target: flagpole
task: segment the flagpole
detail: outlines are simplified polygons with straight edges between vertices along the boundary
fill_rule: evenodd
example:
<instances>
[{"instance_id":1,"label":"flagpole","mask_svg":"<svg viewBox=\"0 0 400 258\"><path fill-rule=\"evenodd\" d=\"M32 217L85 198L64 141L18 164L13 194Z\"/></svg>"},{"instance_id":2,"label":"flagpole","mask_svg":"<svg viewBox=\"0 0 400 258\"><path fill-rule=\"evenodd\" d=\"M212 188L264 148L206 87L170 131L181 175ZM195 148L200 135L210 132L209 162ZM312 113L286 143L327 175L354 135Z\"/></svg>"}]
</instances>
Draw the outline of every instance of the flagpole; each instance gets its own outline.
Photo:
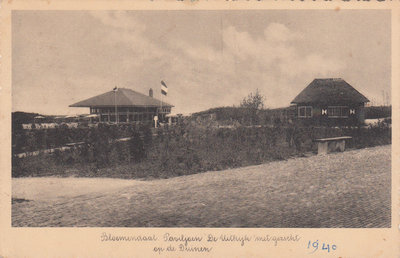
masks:
<instances>
[{"instance_id":1,"label":"flagpole","mask_svg":"<svg viewBox=\"0 0 400 258\"><path fill-rule=\"evenodd\" d=\"M160 114L161 112L161 116L162 118L163 110L163 95L167 95L168 88L167 87L164 81L161 81L161 110Z\"/></svg>"},{"instance_id":2,"label":"flagpole","mask_svg":"<svg viewBox=\"0 0 400 258\"><path fill-rule=\"evenodd\" d=\"M117 125L118 121L118 116L117 112L118 114L117 107L117 96L116 98L117 90L118 90L117 87L117 85L114 89L114 94L115 100L114 98L115 102L115 122Z\"/></svg>"}]
</instances>

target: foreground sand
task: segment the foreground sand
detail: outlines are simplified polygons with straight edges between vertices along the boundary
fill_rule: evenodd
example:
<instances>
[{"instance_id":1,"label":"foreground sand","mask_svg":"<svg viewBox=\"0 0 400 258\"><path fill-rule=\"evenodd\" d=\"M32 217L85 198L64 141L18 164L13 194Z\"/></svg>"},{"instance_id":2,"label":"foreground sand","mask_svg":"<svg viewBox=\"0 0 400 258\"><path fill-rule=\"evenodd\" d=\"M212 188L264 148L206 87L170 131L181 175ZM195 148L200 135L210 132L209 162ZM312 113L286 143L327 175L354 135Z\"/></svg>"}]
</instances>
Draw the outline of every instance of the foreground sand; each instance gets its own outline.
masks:
<instances>
[{"instance_id":1,"label":"foreground sand","mask_svg":"<svg viewBox=\"0 0 400 258\"><path fill-rule=\"evenodd\" d=\"M327 155L293 159L248 167L159 180L145 181L110 179L54 178L37 178L13 179L13 190L12 221L13 226L69 226L117 227L390 227L391 217L391 145Z\"/></svg>"},{"instance_id":2,"label":"foreground sand","mask_svg":"<svg viewBox=\"0 0 400 258\"><path fill-rule=\"evenodd\" d=\"M141 181L109 178L79 178L71 177L67 178L51 177L29 177L25 178L12 178L12 195L14 199L22 199L36 201L53 201L60 200L64 198L71 198L84 195L116 190L129 186L137 185L144 182Z\"/></svg>"}]
</instances>

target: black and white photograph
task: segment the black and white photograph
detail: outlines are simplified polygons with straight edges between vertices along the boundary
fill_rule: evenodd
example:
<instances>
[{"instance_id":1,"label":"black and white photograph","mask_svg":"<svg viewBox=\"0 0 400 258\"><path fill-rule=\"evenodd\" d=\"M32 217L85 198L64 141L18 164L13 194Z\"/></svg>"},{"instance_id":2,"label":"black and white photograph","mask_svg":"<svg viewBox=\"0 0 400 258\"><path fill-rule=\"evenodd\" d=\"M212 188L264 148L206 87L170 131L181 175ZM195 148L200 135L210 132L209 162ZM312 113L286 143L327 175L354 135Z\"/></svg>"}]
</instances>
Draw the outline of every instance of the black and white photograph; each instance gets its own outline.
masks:
<instances>
[{"instance_id":1,"label":"black and white photograph","mask_svg":"<svg viewBox=\"0 0 400 258\"><path fill-rule=\"evenodd\" d=\"M27 227L188 228L392 228L392 190L392 158L392 11L383 9L277 10L228 10L14 10L11 14L11 124L11 228Z\"/></svg>"}]
</instances>

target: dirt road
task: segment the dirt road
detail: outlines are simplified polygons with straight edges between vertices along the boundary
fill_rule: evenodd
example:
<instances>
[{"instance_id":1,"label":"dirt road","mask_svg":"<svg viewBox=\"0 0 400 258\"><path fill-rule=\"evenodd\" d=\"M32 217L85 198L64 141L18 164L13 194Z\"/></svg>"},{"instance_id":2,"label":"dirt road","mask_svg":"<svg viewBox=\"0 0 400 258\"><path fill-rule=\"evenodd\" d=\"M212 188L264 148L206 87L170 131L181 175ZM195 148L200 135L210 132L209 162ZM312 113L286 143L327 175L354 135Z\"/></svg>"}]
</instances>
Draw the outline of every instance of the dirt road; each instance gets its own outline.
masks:
<instances>
[{"instance_id":1,"label":"dirt road","mask_svg":"<svg viewBox=\"0 0 400 258\"><path fill-rule=\"evenodd\" d=\"M109 179L82 179L76 178L62 179L58 178L44 179L13 179L13 198L18 198L12 205L12 226L53 226L126 227L391 227L391 145L327 155L293 159L244 168L212 172L160 180L144 181Z\"/></svg>"}]
</instances>

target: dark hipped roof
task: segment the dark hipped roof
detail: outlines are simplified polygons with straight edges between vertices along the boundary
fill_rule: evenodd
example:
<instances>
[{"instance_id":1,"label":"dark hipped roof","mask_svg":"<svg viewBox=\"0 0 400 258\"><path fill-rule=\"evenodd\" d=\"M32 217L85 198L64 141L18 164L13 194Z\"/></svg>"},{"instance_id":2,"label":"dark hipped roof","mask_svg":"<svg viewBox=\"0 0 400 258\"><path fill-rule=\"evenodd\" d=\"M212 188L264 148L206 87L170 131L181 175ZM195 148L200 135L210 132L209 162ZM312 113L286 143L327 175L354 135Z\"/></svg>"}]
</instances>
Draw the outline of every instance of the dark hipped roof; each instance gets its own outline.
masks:
<instances>
[{"instance_id":1,"label":"dark hipped roof","mask_svg":"<svg viewBox=\"0 0 400 258\"><path fill-rule=\"evenodd\" d=\"M102 94L70 105L70 107L100 107L115 106L115 95L116 93L117 105L119 106L152 107L157 107L161 106L168 107L173 107L173 106L163 101L163 102L152 97L137 92L130 89L124 88L118 88L117 92L111 91Z\"/></svg>"},{"instance_id":2,"label":"dark hipped roof","mask_svg":"<svg viewBox=\"0 0 400 258\"><path fill-rule=\"evenodd\" d=\"M339 104L358 103L362 103L369 102L369 100L344 80L340 78L329 78L327 79L315 79L302 91L295 98L291 103L293 104L302 103L318 103Z\"/></svg>"}]
</instances>

